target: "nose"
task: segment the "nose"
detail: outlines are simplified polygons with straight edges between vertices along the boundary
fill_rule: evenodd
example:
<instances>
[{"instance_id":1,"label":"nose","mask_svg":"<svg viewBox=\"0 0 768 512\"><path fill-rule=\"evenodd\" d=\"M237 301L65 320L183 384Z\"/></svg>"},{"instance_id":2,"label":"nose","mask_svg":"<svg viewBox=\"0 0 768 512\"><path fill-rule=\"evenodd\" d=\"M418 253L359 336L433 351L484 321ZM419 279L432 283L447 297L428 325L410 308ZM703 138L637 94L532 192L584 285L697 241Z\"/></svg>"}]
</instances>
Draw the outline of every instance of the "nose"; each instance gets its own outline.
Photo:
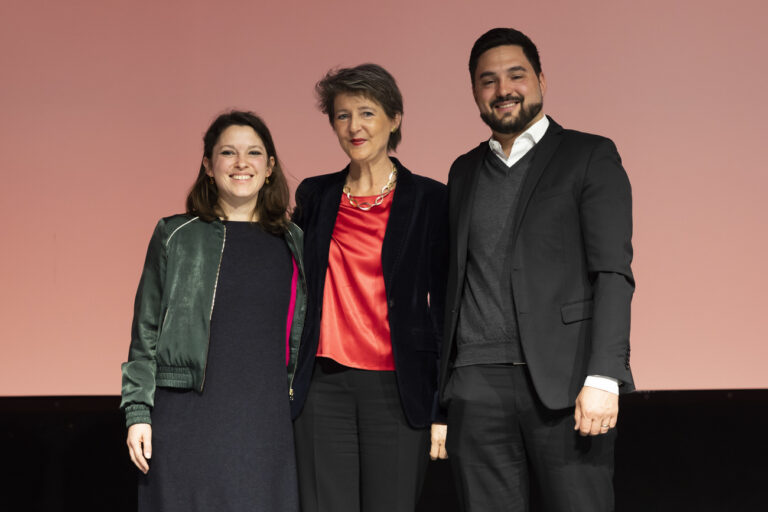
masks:
<instances>
[{"instance_id":1,"label":"nose","mask_svg":"<svg viewBox=\"0 0 768 512\"><path fill-rule=\"evenodd\" d=\"M505 77L501 77L498 82L497 91L497 97L503 98L511 94L512 90L512 82Z\"/></svg>"},{"instance_id":2,"label":"nose","mask_svg":"<svg viewBox=\"0 0 768 512\"><path fill-rule=\"evenodd\" d=\"M360 130L360 120L359 116L355 113L353 113L350 117L349 121L349 125L348 125L350 133L354 134L355 133Z\"/></svg>"},{"instance_id":3,"label":"nose","mask_svg":"<svg viewBox=\"0 0 768 512\"><path fill-rule=\"evenodd\" d=\"M246 159L244 155L238 153L235 165L238 168L243 168L247 166L247 164Z\"/></svg>"}]
</instances>

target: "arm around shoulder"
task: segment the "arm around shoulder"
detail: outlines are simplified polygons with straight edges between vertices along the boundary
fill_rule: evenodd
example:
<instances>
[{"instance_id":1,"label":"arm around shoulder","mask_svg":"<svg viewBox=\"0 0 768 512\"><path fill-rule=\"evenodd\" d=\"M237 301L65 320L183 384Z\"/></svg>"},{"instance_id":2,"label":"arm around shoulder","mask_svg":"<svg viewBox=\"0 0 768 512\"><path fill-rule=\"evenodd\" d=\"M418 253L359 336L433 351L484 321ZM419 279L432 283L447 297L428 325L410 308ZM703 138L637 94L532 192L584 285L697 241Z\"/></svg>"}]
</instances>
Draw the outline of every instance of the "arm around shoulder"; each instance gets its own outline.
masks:
<instances>
[{"instance_id":1,"label":"arm around shoulder","mask_svg":"<svg viewBox=\"0 0 768 512\"><path fill-rule=\"evenodd\" d=\"M291 221L303 230L305 230L311 208L310 203L316 187L315 183L316 179L311 178L307 178L300 183L295 192L295 206L291 214Z\"/></svg>"}]
</instances>

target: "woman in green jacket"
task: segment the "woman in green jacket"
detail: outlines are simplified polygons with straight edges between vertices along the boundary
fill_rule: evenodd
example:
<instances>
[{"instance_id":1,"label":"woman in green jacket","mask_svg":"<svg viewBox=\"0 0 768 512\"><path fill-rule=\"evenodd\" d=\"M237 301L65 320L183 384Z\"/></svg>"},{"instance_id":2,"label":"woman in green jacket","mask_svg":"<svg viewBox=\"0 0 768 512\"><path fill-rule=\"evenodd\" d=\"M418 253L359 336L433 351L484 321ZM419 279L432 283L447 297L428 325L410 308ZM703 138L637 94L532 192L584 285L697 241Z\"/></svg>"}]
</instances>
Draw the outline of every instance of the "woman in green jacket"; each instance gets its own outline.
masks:
<instances>
[{"instance_id":1,"label":"woman in green jacket","mask_svg":"<svg viewBox=\"0 0 768 512\"><path fill-rule=\"evenodd\" d=\"M204 135L204 153L198 176L188 196L186 214L160 219L151 239L136 298L129 359L123 366L122 403L128 429L127 442L131 459L142 472L139 483L139 511L215 510L220 511L263 510L298 511L292 430L288 403L305 311L305 286L301 253L302 231L286 219L289 191L270 133L263 121L250 112L231 111L218 117Z\"/></svg>"}]
</instances>

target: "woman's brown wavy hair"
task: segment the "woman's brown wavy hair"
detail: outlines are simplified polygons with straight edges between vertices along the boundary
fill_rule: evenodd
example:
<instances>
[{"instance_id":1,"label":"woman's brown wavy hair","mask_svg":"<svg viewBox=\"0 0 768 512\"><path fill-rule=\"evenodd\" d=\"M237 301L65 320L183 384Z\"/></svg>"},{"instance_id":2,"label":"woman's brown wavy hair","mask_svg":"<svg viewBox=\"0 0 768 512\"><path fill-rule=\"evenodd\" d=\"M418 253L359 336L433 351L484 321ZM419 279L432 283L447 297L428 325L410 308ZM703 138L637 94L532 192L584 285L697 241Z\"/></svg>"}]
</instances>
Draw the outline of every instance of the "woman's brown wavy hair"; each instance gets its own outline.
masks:
<instances>
[{"instance_id":1,"label":"woman's brown wavy hair","mask_svg":"<svg viewBox=\"0 0 768 512\"><path fill-rule=\"evenodd\" d=\"M220 115L215 119L206 132L203 139L204 145L203 157L211 161L213 149L224 130L231 126L250 126L264 143L268 158L273 156L274 164L269 180L259 191L255 211L258 215L260 225L269 232L276 234L284 233L288 222L287 215L289 200L289 188L271 135L263 120L251 112L233 110ZM208 222L225 217L218 205L218 192L216 184L211 182L202 161L197 178L188 195L186 202L187 214L198 216Z\"/></svg>"}]
</instances>

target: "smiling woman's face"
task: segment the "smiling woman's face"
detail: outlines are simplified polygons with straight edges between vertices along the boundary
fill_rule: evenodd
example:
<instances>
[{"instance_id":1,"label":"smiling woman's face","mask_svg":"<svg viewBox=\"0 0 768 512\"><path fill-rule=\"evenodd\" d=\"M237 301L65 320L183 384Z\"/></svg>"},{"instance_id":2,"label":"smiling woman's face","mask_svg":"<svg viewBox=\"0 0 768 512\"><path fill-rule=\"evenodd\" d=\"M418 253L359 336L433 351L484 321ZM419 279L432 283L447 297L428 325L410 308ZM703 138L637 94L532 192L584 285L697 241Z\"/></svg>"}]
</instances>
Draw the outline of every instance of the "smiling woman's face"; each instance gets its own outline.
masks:
<instances>
[{"instance_id":1,"label":"smiling woman's face","mask_svg":"<svg viewBox=\"0 0 768 512\"><path fill-rule=\"evenodd\" d=\"M211 159L203 158L207 176L212 176L217 186L219 206L225 214L235 209L254 210L256 206L259 192L264 185L266 178L271 174L274 163L274 157L268 157L263 141L250 126L232 125L223 131L213 149Z\"/></svg>"},{"instance_id":2,"label":"smiling woman's face","mask_svg":"<svg viewBox=\"0 0 768 512\"><path fill-rule=\"evenodd\" d=\"M389 118L380 103L361 95L341 93L334 98L334 111L333 128L339 140L341 146L352 162L357 163L374 163L387 156L387 148L390 134L399 126L400 118L399 114L394 120Z\"/></svg>"}]
</instances>

